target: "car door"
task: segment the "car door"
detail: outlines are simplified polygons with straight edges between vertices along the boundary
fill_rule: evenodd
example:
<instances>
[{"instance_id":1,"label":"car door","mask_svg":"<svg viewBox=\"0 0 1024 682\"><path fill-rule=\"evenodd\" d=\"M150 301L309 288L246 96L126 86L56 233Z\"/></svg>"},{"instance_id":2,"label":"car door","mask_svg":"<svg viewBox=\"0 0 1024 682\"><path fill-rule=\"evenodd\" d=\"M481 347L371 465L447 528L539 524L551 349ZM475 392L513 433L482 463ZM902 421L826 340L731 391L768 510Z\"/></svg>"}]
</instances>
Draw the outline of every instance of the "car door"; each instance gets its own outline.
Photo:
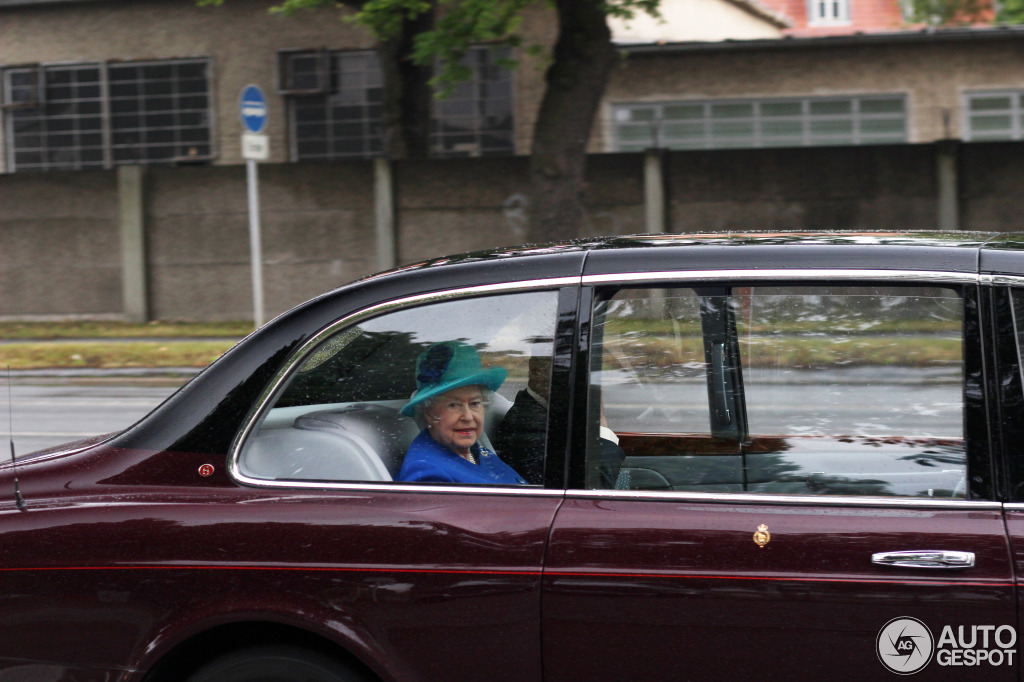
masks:
<instances>
[{"instance_id":1,"label":"car door","mask_svg":"<svg viewBox=\"0 0 1024 682\"><path fill-rule=\"evenodd\" d=\"M871 272L838 271L827 279L708 274L694 281L665 274L650 282L637 281L587 290L581 340L588 391L587 414L573 444L570 490L556 517L544 569L544 658L546 679L876 679L926 670L928 679L1016 679L1010 635L1016 622L1014 575L1000 504L994 498L984 391L979 295L974 277L922 275L893 284ZM619 462L610 461L597 425L604 420L618 438ZM989 639L983 664L964 664L982 645L969 636L998 630L999 642Z\"/></svg>"},{"instance_id":2,"label":"car door","mask_svg":"<svg viewBox=\"0 0 1024 682\"><path fill-rule=\"evenodd\" d=\"M1019 276L998 276L993 286L986 291L986 300L990 307L996 360L993 373L996 380L991 382L995 408L994 415L998 425L998 445L1003 454L1001 461L1006 467L996 471L1006 490L1006 520L1017 576L1024 570L1024 445L1024 362L1024 279ZM1010 256L1010 263L1016 264L1018 254L1004 253L995 255ZM1024 625L1024 620L1018 620L1017 633ZM1022 595L1018 589L1018 613Z\"/></svg>"},{"instance_id":3,"label":"car door","mask_svg":"<svg viewBox=\"0 0 1024 682\"><path fill-rule=\"evenodd\" d=\"M529 359L544 358L553 370L553 400L564 400L578 289L536 283L502 290L444 292L368 310L332 325L299 353L272 388L242 439L233 467L236 479L252 487L251 501L234 509L246 516L241 543L270 564L298 561L310 573L308 589L323 589L312 601L332 606L321 619L345 624L376 662L397 679L422 680L485 679L540 679L540 590L542 562L551 522L564 494L562 486L468 484L432 481L410 482L402 478L402 460L412 441L430 430L401 411L424 374L436 370L422 361L438 343L455 341L473 347L487 372L502 370L507 377L488 402L481 442L491 453L477 452L478 459L512 454L494 449L500 424L526 387ZM565 425L537 423L541 436L565 431ZM553 473L563 471L562 459L547 463ZM266 529L274 526L279 529L268 543Z\"/></svg>"}]
</instances>

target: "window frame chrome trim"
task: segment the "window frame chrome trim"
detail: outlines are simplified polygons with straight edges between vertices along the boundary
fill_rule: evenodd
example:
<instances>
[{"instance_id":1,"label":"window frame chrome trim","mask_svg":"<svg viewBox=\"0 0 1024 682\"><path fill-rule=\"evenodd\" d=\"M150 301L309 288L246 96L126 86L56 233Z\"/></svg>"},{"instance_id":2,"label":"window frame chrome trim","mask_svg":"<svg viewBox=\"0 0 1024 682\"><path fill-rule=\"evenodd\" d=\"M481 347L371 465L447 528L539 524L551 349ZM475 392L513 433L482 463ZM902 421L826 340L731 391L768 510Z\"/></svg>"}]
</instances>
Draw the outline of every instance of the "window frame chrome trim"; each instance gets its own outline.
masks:
<instances>
[{"instance_id":1,"label":"window frame chrome trim","mask_svg":"<svg viewBox=\"0 0 1024 682\"><path fill-rule=\"evenodd\" d=\"M983 284L997 286L1024 286L1024 276L1001 274L984 274L980 276L980 282Z\"/></svg>"},{"instance_id":2,"label":"window frame chrome trim","mask_svg":"<svg viewBox=\"0 0 1024 682\"><path fill-rule=\"evenodd\" d=\"M583 286L622 283L678 281L682 282L742 279L749 281L850 281L883 280L890 282L924 282L946 284L979 284L979 274L970 272L869 269L780 269L693 270L641 272L583 275L582 282Z\"/></svg>"},{"instance_id":3,"label":"window frame chrome trim","mask_svg":"<svg viewBox=\"0 0 1024 682\"><path fill-rule=\"evenodd\" d=\"M520 494L537 494L543 489L531 488L484 488L468 486L425 486L418 483L386 482L326 482L260 479L243 474L240 469L240 458L243 447L256 426L270 407L270 403L296 369L321 342L341 329L368 318L429 303L482 296L491 294L525 292L548 289L556 290L566 286L579 286L581 277L577 276L471 286L411 295L377 303L348 314L328 324L310 336L288 359L260 395L246 416L230 447L228 455L228 475L237 482L248 486L270 488L348 490L448 492L462 493L473 492ZM564 489L550 489L551 493L564 494Z\"/></svg>"},{"instance_id":4,"label":"window frame chrome trim","mask_svg":"<svg viewBox=\"0 0 1024 682\"><path fill-rule=\"evenodd\" d=\"M953 507L974 510L998 510L1003 508L1003 503L997 501L981 500L893 497L810 495L805 496L723 492L707 493L688 491L660 491L598 490L567 489L565 499L630 499L652 501L692 502L729 504L809 506L931 508L947 509ZM1018 506L1024 511L1024 502Z\"/></svg>"},{"instance_id":5,"label":"window frame chrome trim","mask_svg":"<svg viewBox=\"0 0 1024 682\"><path fill-rule=\"evenodd\" d=\"M972 509L1002 508L997 502L962 500L939 500L923 498L885 498L829 496L781 496L752 494L649 491L617 491L460 486L426 486L417 483L387 482L327 482L259 479L242 474L239 464L242 447L285 381L299 364L327 337L341 329L366 318L429 303L501 293L510 293L575 286L591 286L613 284L712 281L740 279L750 281L854 281L921 282L970 285L981 283L980 274L965 272L873 269L786 269L689 270L617 273L560 277L464 287L411 295L375 304L346 315L318 330L292 354L254 403L228 451L228 475L238 483L253 487L280 489L359 490L389 492L407 492L412 491L467 494L565 495L570 498L625 498L729 503L849 506L943 507L967 505ZM1013 280L1024 285L1024 276Z\"/></svg>"},{"instance_id":6,"label":"window frame chrome trim","mask_svg":"<svg viewBox=\"0 0 1024 682\"><path fill-rule=\"evenodd\" d=\"M879 280L883 283L925 283L941 285L977 285L990 282L975 272L870 269L775 269L696 270L637 272L613 274L585 275L582 279L583 286L596 286L616 284L744 280L748 281L794 281L863 282ZM704 503L813 506L935 508L1002 509L1002 504L997 501L898 497L810 496L776 495L751 493L708 493L681 491L590 490L571 488L566 491L566 499L620 499L688 501ZM1024 276L1014 280L1024 285Z\"/></svg>"}]
</instances>

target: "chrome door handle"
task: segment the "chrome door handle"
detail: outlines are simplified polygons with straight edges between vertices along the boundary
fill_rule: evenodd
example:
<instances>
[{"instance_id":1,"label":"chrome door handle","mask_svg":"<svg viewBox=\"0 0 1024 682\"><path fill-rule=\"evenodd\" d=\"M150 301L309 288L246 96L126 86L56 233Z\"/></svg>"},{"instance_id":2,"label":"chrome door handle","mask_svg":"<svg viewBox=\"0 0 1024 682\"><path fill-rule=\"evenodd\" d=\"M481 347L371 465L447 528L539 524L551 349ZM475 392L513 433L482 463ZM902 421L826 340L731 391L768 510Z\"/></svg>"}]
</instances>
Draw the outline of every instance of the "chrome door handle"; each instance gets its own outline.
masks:
<instances>
[{"instance_id":1,"label":"chrome door handle","mask_svg":"<svg viewBox=\"0 0 1024 682\"><path fill-rule=\"evenodd\" d=\"M973 552L933 550L916 550L914 551L904 551L873 553L872 558L872 564L899 567L949 569L962 569L974 567L975 563L975 556Z\"/></svg>"}]
</instances>

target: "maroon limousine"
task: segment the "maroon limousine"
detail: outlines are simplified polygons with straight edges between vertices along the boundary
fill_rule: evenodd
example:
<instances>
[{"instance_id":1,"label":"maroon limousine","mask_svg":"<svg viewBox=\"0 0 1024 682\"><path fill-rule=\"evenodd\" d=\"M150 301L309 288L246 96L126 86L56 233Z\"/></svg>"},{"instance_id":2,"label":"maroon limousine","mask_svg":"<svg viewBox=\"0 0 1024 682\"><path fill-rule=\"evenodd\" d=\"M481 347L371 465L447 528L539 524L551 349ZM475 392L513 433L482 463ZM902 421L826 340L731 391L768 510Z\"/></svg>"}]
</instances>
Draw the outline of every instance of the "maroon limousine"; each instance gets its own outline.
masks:
<instances>
[{"instance_id":1,"label":"maroon limousine","mask_svg":"<svg viewBox=\"0 0 1024 682\"><path fill-rule=\"evenodd\" d=\"M123 432L19 457L0 468L0 681L73 682L602 681L797 679L1021 679L1018 571L1024 571L1024 236L973 233L642 235L463 254L365 278L301 305L249 336L138 423Z\"/></svg>"}]
</instances>

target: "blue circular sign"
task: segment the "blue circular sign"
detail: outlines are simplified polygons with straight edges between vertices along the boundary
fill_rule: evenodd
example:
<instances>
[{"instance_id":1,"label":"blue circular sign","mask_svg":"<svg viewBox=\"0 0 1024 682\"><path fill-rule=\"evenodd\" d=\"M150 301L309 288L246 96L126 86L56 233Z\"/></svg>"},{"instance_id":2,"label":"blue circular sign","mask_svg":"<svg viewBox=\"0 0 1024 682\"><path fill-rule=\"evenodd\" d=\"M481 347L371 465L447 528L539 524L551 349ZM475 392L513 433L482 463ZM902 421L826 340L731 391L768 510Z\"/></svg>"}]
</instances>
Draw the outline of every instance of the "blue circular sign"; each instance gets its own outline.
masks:
<instances>
[{"instance_id":1,"label":"blue circular sign","mask_svg":"<svg viewBox=\"0 0 1024 682\"><path fill-rule=\"evenodd\" d=\"M257 85L248 85L243 89L239 100L240 118L247 131L253 133L260 133L265 127L267 120L267 102L263 91Z\"/></svg>"}]
</instances>

